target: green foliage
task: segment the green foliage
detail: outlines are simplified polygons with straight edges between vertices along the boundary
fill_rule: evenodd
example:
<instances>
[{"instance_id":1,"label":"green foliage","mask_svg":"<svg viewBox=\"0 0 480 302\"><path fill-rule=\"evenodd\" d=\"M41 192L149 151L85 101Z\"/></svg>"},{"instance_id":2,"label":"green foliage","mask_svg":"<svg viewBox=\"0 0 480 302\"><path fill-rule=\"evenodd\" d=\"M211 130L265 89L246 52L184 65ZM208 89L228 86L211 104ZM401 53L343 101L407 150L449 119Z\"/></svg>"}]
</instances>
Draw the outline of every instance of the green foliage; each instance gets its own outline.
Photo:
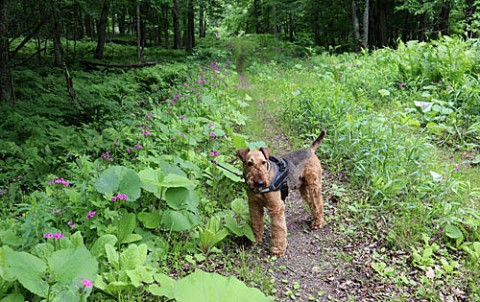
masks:
<instances>
[{"instance_id":1,"label":"green foliage","mask_svg":"<svg viewBox=\"0 0 480 302\"><path fill-rule=\"evenodd\" d=\"M42 254L36 255L25 252L17 252L8 247L4 246L0 249L0 281L11 283L18 282L26 289L30 292L38 296L56 301L61 301L64 299L70 299L79 300L90 295L91 291L90 287L86 287L82 280L94 281L98 270L98 262L88 250L83 246L83 242L76 246L66 239L60 239L66 241L63 248L56 250L50 243L37 245L37 250L43 250ZM15 297L11 295L8 298L12 299Z\"/></svg>"},{"instance_id":2,"label":"green foliage","mask_svg":"<svg viewBox=\"0 0 480 302\"><path fill-rule=\"evenodd\" d=\"M223 301L227 302L232 301L273 301L273 298L267 297L258 290L253 288L250 288L233 276L227 278L215 273L211 274L198 270L193 273L175 282L171 280L164 282L165 285L163 285L153 293L155 294L179 301L207 301L211 302L216 301Z\"/></svg>"}]
</instances>

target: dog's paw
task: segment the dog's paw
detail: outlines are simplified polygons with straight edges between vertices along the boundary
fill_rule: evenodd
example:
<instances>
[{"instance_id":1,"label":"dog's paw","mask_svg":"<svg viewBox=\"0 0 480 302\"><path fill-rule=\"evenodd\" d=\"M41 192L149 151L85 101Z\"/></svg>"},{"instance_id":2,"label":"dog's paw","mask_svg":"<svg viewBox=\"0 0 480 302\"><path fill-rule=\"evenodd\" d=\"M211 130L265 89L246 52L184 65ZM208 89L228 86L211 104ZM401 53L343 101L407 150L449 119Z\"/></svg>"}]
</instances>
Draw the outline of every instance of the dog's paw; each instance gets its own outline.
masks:
<instances>
[{"instance_id":1,"label":"dog's paw","mask_svg":"<svg viewBox=\"0 0 480 302\"><path fill-rule=\"evenodd\" d=\"M325 223L323 219L321 220L316 220L312 221L311 225L311 229L316 230L324 227Z\"/></svg>"},{"instance_id":2,"label":"dog's paw","mask_svg":"<svg viewBox=\"0 0 480 302\"><path fill-rule=\"evenodd\" d=\"M281 249L272 247L270 250L271 254L275 256L280 257L285 255L285 251L286 251L285 249Z\"/></svg>"}]
</instances>

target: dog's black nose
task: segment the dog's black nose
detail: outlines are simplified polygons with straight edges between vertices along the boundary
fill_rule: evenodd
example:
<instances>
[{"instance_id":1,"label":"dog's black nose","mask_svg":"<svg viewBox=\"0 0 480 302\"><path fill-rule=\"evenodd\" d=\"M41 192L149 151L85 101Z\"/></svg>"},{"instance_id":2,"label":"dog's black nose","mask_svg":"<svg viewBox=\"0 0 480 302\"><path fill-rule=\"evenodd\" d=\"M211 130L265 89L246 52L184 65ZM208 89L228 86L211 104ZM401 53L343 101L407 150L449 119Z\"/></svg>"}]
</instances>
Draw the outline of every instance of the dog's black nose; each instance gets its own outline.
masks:
<instances>
[{"instance_id":1,"label":"dog's black nose","mask_svg":"<svg viewBox=\"0 0 480 302\"><path fill-rule=\"evenodd\" d=\"M263 187L265 185L264 181L260 180L259 180L255 182L255 186L258 187Z\"/></svg>"}]
</instances>

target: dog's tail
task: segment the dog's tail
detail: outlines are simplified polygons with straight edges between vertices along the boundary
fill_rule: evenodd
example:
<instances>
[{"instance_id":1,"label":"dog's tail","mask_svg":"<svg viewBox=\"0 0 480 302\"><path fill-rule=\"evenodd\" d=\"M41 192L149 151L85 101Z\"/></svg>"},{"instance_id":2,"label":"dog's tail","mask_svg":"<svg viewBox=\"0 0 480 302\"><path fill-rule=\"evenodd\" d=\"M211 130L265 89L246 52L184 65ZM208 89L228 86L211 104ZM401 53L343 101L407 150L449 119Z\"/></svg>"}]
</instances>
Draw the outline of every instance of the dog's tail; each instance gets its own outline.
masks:
<instances>
[{"instance_id":1,"label":"dog's tail","mask_svg":"<svg viewBox=\"0 0 480 302\"><path fill-rule=\"evenodd\" d=\"M318 138L313 142L310 148L310 149L314 154L315 152L324 138L326 134L326 130L324 129L322 129L320 134Z\"/></svg>"}]
</instances>

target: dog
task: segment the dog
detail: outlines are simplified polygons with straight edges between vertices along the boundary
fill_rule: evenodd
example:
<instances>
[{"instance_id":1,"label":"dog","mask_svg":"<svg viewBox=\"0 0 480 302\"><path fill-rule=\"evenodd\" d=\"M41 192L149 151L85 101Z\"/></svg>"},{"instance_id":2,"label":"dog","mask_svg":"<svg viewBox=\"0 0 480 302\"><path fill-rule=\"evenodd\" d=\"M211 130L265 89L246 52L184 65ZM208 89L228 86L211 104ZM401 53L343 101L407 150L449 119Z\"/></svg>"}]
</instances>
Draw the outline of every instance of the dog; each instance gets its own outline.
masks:
<instances>
[{"instance_id":1,"label":"dog","mask_svg":"<svg viewBox=\"0 0 480 302\"><path fill-rule=\"evenodd\" d=\"M324 223L322 191L322 171L320 159L314 154L327 133L323 128L321 133L308 149L293 151L278 158L270 154L270 148L262 147L258 150L242 149L236 151L237 156L242 160L243 164L244 177L247 191L249 208L254 236L257 244L262 242L264 222L264 208L267 208L271 221L271 238L270 253L276 256L284 256L287 246L287 233L284 200L289 189L298 189L302 197L309 205L312 216L311 229L317 229L323 227Z\"/></svg>"}]
</instances>

